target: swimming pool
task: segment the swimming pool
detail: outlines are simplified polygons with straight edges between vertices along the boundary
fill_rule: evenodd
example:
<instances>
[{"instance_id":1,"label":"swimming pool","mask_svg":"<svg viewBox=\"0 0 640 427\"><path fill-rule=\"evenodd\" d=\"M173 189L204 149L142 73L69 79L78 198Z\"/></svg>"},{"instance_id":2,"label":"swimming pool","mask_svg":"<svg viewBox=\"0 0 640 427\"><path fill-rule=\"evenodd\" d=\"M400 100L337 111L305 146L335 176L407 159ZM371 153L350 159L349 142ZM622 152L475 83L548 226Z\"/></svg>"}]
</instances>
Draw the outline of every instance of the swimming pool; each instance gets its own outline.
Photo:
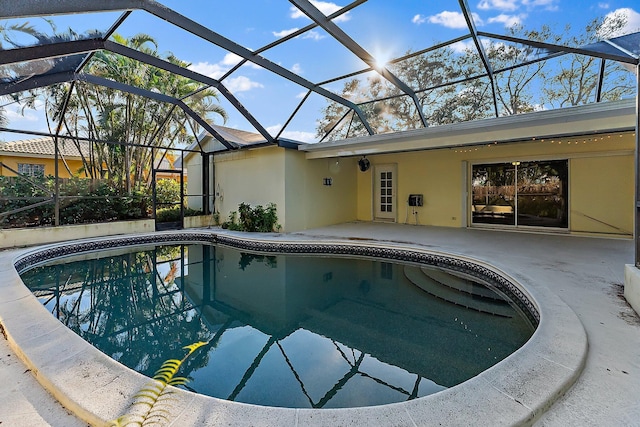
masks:
<instances>
[{"instance_id":1,"label":"swimming pool","mask_svg":"<svg viewBox=\"0 0 640 427\"><path fill-rule=\"evenodd\" d=\"M515 351L530 337L538 320L537 310L508 283L485 268L445 256L344 245L264 245L232 249L243 244L228 237L216 246L184 243L136 248L130 254L118 249L103 259L101 253L84 254L74 265L71 257L47 267L36 265L47 257L25 261L22 276L47 307L72 329L117 361L148 375L183 345L202 339L211 343L187 366L192 379L187 386L197 392L232 400L271 406L319 408L366 406L409 400L436 392L471 378ZM291 252L298 255L281 255L276 252Z\"/></svg>"}]
</instances>

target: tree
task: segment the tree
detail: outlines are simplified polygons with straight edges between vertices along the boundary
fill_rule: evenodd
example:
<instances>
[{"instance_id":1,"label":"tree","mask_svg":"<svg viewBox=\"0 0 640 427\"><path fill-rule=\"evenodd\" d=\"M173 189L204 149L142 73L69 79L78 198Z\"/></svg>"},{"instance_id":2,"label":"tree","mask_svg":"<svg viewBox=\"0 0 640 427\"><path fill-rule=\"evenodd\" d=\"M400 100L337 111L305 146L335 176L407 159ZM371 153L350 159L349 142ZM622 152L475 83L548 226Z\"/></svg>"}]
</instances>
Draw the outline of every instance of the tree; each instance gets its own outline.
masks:
<instances>
[{"instance_id":1,"label":"tree","mask_svg":"<svg viewBox=\"0 0 640 427\"><path fill-rule=\"evenodd\" d=\"M341 95L359 104L370 124L379 133L412 129L422 127L418 109L421 108L426 120L429 125L447 124L490 117L493 113L491 86L487 77L481 78L486 72L477 52L470 48L459 50L450 45L419 55L412 55L408 51L404 60L388 65L389 70L414 90L419 102L418 108L411 97L404 94L377 74L373 74L365 79L354 78L346 82ZM318 135L324 135L347 111L347 107L330 101L323 110L323 116L317 128ZM364 130L362 125L354 120L349 126L345 124L336 128L329 139L336 139L362 135Z\"/></svg>"},{"instance_id":2,"label":"tree","mask_svg":"<svg viewBox=\"0 0 640 427\"><path fill-rule=\"evenodd\" d=\"M543 80L546 75L546 61L539 61L515 68L513 66L528 62L538 57L540 53L536 48L524 45L515 45L502 42L491 42L487 48L487 54L496 74L496 96L498 103L498 108L502 111L501 115L512 115L531 112L536 110L541 102L535 103L535 95L538 91L531 90L534 84ZM517 37L524 39L549 43L555 43L559 42L559 36L553 34L549 26L545 25L539 30L527 30L521 25L514 25L508 31L510 36Z\"/></svg>"},{"instance_id":3,"label":"tree","mask_svg":"<svg viewBox=\"0 0 640 427\"><path fill-rule=\"evenodd\" d=\"M493 71L497 106L500 115L511 115L535 111L542 108L578 105L594 101L599 79L600 59L582 55L563 55L558 58L546 58L550 52L525 45L503 42L487 42L483 39L486 54ZM409 51L404 60L392 64L387 68L416 92L420 107L429 125L449 124L495 116L491 81L474 45L459 50L455 44L412 57ZM341 95L359 105L374 130L379 133L411 129L421 126L415 102L373 71L367 78L354 78L345 82ZM623 15L613 19L592 21L579 36L567 37L570 28L565 28L563 32L556 33L547 25L535 30L528 30L518 24L509 29L509 35L523 39L570 46L584 46L617 33L627 22ZM364 126L348 108L330 100L323 110L316 131L323 138L343 116L342 122L327 136L329 140L341 139L365 134ZM603 100L616 100L635 93L634 75L617 63L606 60L604 71Z\"/></svg>"},{"instance_id":4,"label":"tree","mask_svg":"<svg viewBox=\"0 0 640 427\"><path fill-rule=\"evenodd\" d=\"M0 105L0 127L6 127L8 123L8 120L6 116L4 105ZM0 102L1 102L3 98L0 98Z\"/></svg>"},{"instance_id":5,"label":"tree","mask_svg":"<svg viewBox=\"0 0 640 427\"><path fill-rule=\"evenodd\" d=\"M74 40L91 38L100 36L97 31L90 31L85 34L79 34L69 28L66 32L58 32L55 23L49 19L44 20L50 27L53 34L47 34L39 30L28 22L0 25L0 50L26 47L25 45L15 40L17 33L30 36L36 41L26 45L43 45ZM4 76L0 77L0 83L10 83L43 70L51 72L61 68L67 68L76 63L78 57L59 57L23 63L13 64L4 68ZM31 91L24 93L14 93L3 98L11 101L9 103L19 103L23 114L26 109L34 108L39 95L39 91ZM3 106L0 106L0 125L5 126L9 123Z\"/></svg>"},{"instance_id":6,"label":"tree","mask_svg":"<svg viewBox=\"0 0 640 427\"><path fill-rule=\"evenodd\" d=\"M37 96L44 100L47 120L51 134L60 127L66 143L74 143L83 155L83 173L89 178L105 178L119 182L126 191L130 192L138 185L150 185L152 176L151 168L154 161L159 162L167 154L169 149L186 145L194 141L200 127L198 123L180 109L166 103L120 91L83 82L72 84L61 84L34 91L21 99L24 104L32 106ZM207 120L216 116L226 121L226 111L218 104L218 92L192 80L108 51L98 51L84 68L84 72L153 92L157 92L182 100L195 112ZM28 23L18 24L0 28L5 41L13 47L23 47L11 38L12 31L29 35L36 39L36 45L90 38L103 37L96 32L79 34L70 29L65 32L58 32L53 21L48 21L53 34L45 34ZM113 41L185 68L190 65L171 53L159 55L156 41L149 35L141 34L128 38L113 34ZM47 59L49 68L57 67L68 69L71 62L78 60L73 57ZM99 141L120 142L114 143L95 142L90 144L88 152L82 141L87 138ZM15 75L29 75L14 67Z\"/></svg>"},{"instance_id":7,"label":"tree","mask_svg":"<svg viewBox=\"0 0 640 427\"><path fill-rule=\"evenodd\" d=\"M157 155L152 156L151 146L168 149L191 143L195 138L190 129L197 133L199 125L181 110L165 103L148 98L90 84L80 83L75 86L63 119L60 115L69 89L65 86L61 90L52 88L47 95L48 115L55 121L62 120L68 133L74 136L82 136L105 141L123 141L133 145L120 145L95 143L89 159L85 162L85 171L92 177L104 176L121 181L129 192L133 183L151 183L150 167L153 161L160 161ZM218 93L212 88L200 90L200 83L111 52L97 52L87 69L87 73L151 91L165 94L185 101L190 108L203 117L218 116L226 120L227 114L218 103ZM163 56L158 54L156 41L150 36L142 34L127 39L115 34L114 41L153 56L159 57L173 64L186 68L190 65L171 54Z\"/></svg>"},{"instance_id":8,"label":"tree","mask_svg":"<svg viewBox=\"0 0 640 427\"><path fill-rule=\"evenodd\" d=\"M599 81L601 60L597 58L583 55L569 54L563 56L556 66L557 70L546 81L543 91L547 102L554 107L564 107L581 105L596 101L596 93ZM559 38L560 43L571 47L584 46L614 36L626 25L627 19L624 15L618 14L609 19L598 18L594 20L587 25L585 32L573 36ZM635 94L635 76L618 63L611 61L605 61L604 73L603 78L605 85L602 96L604 100L611 101ZM565 34L569 33L570 27L565 28Z\"/></svg>"}]
</instances>

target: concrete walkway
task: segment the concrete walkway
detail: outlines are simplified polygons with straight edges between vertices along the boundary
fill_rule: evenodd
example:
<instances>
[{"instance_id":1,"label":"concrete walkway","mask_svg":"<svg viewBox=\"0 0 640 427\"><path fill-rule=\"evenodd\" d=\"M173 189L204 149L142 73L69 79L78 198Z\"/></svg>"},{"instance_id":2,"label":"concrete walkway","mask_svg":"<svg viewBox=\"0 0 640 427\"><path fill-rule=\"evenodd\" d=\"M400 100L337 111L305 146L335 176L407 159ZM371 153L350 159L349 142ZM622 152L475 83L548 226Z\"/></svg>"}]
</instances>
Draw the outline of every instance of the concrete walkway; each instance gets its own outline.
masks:
<instances>
[{"instance_id":1,"label":"concrete walkway","mask_svg":"<svg viewBox=\"0 0 640 427\"><path fill-rule=\"evenodd\" d=\"M44 390L17 356L9 347L4 337L0 336L0 391L0 426L33 427L45 426L76 427L86 426L87 424L78 419L71 414L56 401Z\"/></svg>"},{"instance_id":2,"label":"concrete walkway","mask_svg":"<svg viewBox=\"0 0 640 427\"><path fill-rule=\"evenodd\" d=\"M633 243L629 240L534 234L470 229L452 229L391 224L349 223L282 236L283 240L294 239L324 238L386 241L421 246L427 249L463 255L489 262L523 283L537 287L546 287L573 309L583 324L588 336L589 350L584 371L576 383L536 424L542 426L640 426L640 319L622 298L624 264L633 262ZM0 426L81 426L86 424L73 417L42 389L9 348L6 341L0 335L0 380L4 386L0 388Z\"/></svg>"}]
</instances>

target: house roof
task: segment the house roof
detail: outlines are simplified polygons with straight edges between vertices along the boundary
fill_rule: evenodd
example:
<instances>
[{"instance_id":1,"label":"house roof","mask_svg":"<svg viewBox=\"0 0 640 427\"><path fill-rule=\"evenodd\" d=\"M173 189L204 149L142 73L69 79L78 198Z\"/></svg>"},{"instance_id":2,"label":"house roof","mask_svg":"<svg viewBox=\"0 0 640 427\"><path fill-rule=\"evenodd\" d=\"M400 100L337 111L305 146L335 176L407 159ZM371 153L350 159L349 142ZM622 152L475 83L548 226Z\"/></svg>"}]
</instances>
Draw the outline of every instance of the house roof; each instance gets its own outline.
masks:
<instances>
[{"instance_id":1,"label":"house roof","mask_svg":"<svg viewBox=\"0 0 640 427\"><path fill-rule=\"evenodd\" d=\"M55 146L53 137L43 137L41 138L19 140L8 142L0 142L0 154L5 155L20 156L55 157ZM61 156L68 158L81 158L81 151L85 156L88 155L90 148L90 143L81 140L78 145L71 140L64 138L59 138L59 152Z\"/></svg>"},{"instance_id":2,"label":"house roof","mask_svg":"<svg viewBox=\"0 0 640 427\"><path fill-rule=\"evenodd\" d=\"M564 137L578 134L583 135L592 135L622 131L631 131L635 129L636 113L636 99L591 104L556 110L549 110L517 115L458 123L389 134L385 134L317 144L308 144L298 148L306 152L307 159L356 156L419 150L465 147L481 145L530 141Z\"/></svg>"},{"instance_id":3,"label":"house roof","mask_svg":"<svg viewBox=\"0 0 640 427\"><path fill-rule=\"evenodd\" d=\"M210 125L219 134L228 141L232 142L240 148L250 148L253 146L260 146L270 143L262 135L258 133L241 130L219 125ZM204 150L207 152L220 152L228 149L222 144L207 131L203 131L198 137L198 140L190 145L185 153L185 158L190 157L195 152L199 150L199 145L206 145L209 141L214 140L214 145L208 150ZM176 164L181 166L181 162L179 159ZM293 143L297 147L301 143Z\"/></svg>"},{"instance_id":4,"label":"house roof","mask_svg":"<svg viewBox=\"0 0 640 427\"><path fill-rule=\"evenodd\" d=\"M245 146L255 144L266 143L267 141L262 135L258 133L235 129L229 127L216 125L212 125L213 128L216 129L219 134L229 141L237 144L240 146ZM204 133L207 135L209 133Z\"/></svg>"},{"instance_id":5,"label":"house roof","mask_svg":"<svg viewBox=\"0 0 640 427\"><path fill-rule=\"evenodd\" d=\"M27 157L48 158L54 158L55 154L55 149L54 142L52 137L44 137L40 138L19 140L8 142L0 142L0 155ZM61 156L67 159L81 159L81 153L87 158L91 149L91 143L87 141L80 141L77 143L72 140L67 138L59 137L59 151ZM181 157L171 160L160 152L158 152L158 158L162 157L162 161L154 167L161 169L177 169L181 168Z\"/></svg>"},{"instance_id":6,"label":"house roof","mask_svg":"<svg viewBox=\"0 0 640 427\"><path fill-rule=\"evenodd\" d=\"M269 144L270 142L259 133L252 132L241 130L219 125L210 125L217 133L228 141L235 143L239 148L248 148L259 145ZM278 143L281 147L288 148L297 148L301 145L307 145L307 143L292 140L284 138L279 138ZM211 138L216 139L208 131L203 131L198 138L201 143ZM214 151L226 150L227 148L219 144L221 147L215 146ZM197 142L188 147L197 150L198 145Z\"/></svg>"}]
</instances>

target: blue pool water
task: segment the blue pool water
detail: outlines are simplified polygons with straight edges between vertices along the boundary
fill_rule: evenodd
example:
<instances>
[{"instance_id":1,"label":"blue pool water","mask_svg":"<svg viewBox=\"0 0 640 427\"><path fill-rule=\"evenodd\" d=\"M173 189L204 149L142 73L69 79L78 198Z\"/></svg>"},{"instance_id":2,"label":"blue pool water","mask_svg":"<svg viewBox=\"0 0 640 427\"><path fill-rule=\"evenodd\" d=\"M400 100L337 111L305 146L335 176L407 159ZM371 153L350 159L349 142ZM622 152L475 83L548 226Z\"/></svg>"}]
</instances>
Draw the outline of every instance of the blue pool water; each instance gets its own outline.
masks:
<instances>
[{"instance_id":1,"label":"blue pool water","mask_svg":"<svg viewBox=\"0 0 640 427\"><path fill-rule=\"evenodd\" d=\"M360 407L410 400L457 385L502 360L525 343L534 331L530 321L507 299L462 272L452 272L432 267L358 258L261 254L220 246L193 244L137 247L79 255L49 262L21 273L22 279L56 318L107 355L129 367L151 377L166 359L183 357L183 346L199 341L209 342L188 358L180 374L190 378L185 388L210 396L260 405L308 408Z\"/></svg>"}]
</instances>

